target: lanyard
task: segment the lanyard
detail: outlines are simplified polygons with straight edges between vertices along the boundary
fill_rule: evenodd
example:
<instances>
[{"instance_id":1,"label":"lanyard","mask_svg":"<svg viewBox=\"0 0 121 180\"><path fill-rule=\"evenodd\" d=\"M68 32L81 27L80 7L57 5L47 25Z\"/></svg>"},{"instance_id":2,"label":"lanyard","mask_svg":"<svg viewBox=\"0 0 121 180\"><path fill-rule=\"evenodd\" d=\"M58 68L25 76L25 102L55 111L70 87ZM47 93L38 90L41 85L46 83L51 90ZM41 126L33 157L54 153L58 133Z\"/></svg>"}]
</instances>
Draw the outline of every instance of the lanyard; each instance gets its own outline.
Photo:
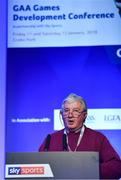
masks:
<instances>
[{"instance_id":1,"label":"lanyard","mask_svg":"<svg viewBox=\"0 0 121 180\"><path fill-rule=\"evenodd\" d=\"M77 149L80 143L84 133L85 127L83 126L80 131L80 134L77 142L76 149L75 147L74 152L78 150ZM64 134L66 134L66 137L68 149L70 151L72 151L69 145L69 142L67 132L65 128L64 130Z\"/></svg>"}]
</instances>

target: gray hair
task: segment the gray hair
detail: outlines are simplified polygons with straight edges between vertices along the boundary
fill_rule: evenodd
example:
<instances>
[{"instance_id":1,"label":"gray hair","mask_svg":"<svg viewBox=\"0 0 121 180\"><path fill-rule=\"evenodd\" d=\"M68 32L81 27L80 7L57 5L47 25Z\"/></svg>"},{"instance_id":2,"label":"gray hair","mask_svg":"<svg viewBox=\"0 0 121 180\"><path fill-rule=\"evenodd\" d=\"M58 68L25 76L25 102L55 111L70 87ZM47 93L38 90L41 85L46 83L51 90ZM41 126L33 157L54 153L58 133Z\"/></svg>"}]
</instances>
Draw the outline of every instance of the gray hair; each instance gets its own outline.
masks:
<instances>
[{"instance_id":1,"label":"gray hair","mask_svg":"<svg viewBox=\"0 0 121 180\"><path fill-rule=\"evenodd\" d=\"M63 110L64 103L67 102L73 102L77 101L80 102L81 105L83 105L84 111L87 111L87 105L85 100L80 96L73 93L69 94L63 101L62 104L62 108Z\"/></svg>"}]
</instances>

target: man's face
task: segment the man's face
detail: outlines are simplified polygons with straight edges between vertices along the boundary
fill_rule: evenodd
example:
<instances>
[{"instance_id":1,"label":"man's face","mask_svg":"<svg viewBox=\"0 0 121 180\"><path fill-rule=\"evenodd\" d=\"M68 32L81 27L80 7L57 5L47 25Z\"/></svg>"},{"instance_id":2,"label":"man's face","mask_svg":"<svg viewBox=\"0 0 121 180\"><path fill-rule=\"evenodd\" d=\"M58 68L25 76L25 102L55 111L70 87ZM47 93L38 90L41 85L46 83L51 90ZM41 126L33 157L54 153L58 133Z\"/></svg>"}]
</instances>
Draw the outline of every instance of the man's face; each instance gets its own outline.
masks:
<instances>
[{"instance_id":1,"label":"man's face","mask_svg":"<svg viewBox=\"0 0 121 180\"><path fill-rule=\"evenodd\" d=\"M62 112L61 112L65 127L67 127L69 130L74 131L80 128L81 127L82 127L84 121L87 115L87 112L84 111L83 107L79 101L74 101L76 102L65 102Z\"/></svg>"}]
</instances>

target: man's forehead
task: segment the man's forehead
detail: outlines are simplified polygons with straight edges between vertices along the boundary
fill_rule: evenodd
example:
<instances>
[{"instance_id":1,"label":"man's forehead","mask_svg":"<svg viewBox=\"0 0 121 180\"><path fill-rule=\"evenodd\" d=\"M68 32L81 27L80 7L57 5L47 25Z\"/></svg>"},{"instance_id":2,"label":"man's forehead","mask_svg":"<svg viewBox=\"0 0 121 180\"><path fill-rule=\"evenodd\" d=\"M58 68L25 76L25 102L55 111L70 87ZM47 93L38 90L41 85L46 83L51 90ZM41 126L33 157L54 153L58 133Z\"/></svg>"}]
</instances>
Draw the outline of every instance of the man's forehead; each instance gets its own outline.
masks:
<instances>
[{"instance_id":1,"label":"man's forehead","mask_svg":"<svg viewBox=\"0 0 121 180\"><path fill-rule=\"evenodd\" d=\"M77 108L82 107L82 103L81 105L80 101L74 101L70 102L66 101L64 104L65 109L67 107L72 107L76 108L77 106Z\"/></svg>"}]
</instances>

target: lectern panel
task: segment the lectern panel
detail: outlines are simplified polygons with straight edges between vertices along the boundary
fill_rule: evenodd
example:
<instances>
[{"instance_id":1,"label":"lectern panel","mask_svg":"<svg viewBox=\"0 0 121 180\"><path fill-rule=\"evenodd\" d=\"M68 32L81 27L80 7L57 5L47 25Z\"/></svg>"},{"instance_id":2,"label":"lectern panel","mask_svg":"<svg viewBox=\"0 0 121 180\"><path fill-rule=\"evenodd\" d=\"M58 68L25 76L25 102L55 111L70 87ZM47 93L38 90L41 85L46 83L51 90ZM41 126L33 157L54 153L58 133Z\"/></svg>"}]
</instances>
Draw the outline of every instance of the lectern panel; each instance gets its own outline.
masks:
<instances>
[{"instance_id":1,"label":"lectern panel","mask_svg":"<svg viewBox=\"0 0 121 180\"><path fill-rule=\"evenodd\" d=\"M53 175L53 176L54 177L50 176L51 177L43 176L47 174L43 174L40 178L39 176L32 177L31 178L29 174L28 178L26 175L26 179L52 179L78 179L99 179L99 157L98 152L42 152L38 153L7 153L6 156L6 165L10 165L11 169L13 166L17 167L17 165L21 166L22 168L22 165L27 166L32 165L34 168L34 165L38 165L38 167L40 166L46 169L47 168L43 166L49 165ZM12 177L16 177L25 179L25 177L23 176L17 176L12 175L5 179L10 179L11 176L14 180L16 179ZM30 173L33 175L32 169ZM13 168L11 171L12 172ZM15 174L16 175L16 171Z\"/></svg>"}]
</instances>

